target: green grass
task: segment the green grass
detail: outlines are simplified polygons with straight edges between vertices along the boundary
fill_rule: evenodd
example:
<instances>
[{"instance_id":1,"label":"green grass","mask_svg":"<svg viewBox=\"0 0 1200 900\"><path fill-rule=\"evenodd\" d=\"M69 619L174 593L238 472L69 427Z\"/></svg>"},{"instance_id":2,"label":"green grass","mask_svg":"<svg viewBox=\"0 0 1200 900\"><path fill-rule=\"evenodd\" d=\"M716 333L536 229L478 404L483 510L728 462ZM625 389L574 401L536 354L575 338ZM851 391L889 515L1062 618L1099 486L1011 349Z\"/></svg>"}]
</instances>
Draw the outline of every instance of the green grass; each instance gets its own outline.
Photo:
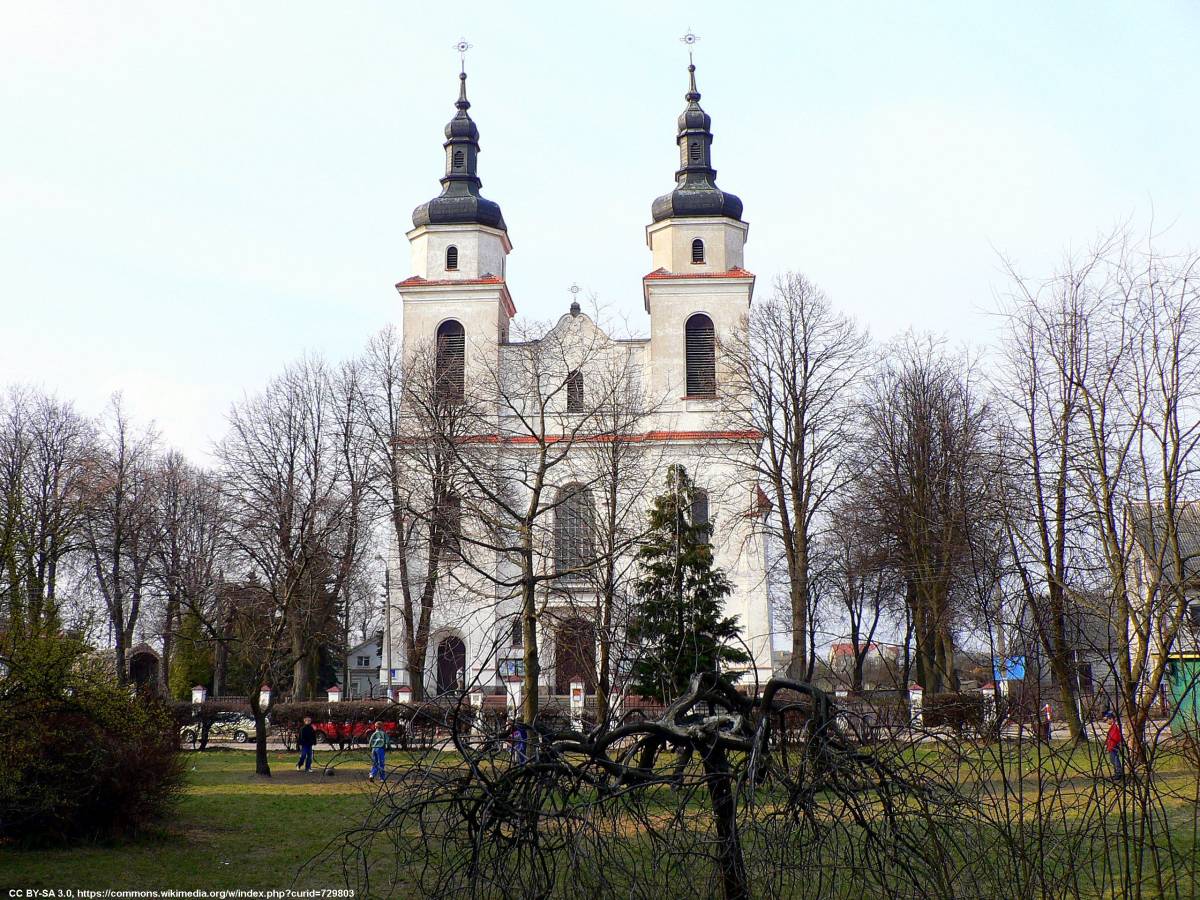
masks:
<instances>
[{"instance_id":1,"label":"green grass","mask_svg":"<svg viewBox=\"0 0 1200 900\"><path fill-rule=\"evenodd\" d=\"M329 862L305 872L294 882L297 872L346 826L363 817L376 788L365 779L369 766L365 749L339 758L336 777L296 772L294 754L270 753L271 778L255 776L252 751L187 753L188 788L176 812L165 825L132 841L112 846L88 845L65 849L26 851L0 847L0 885L5 887L71 889L218 889L345 888L339 867ZM403 763L403 754L391 753L388 765ZM318 766L334 753L318 750Z\"/></svg>"}]
</instances>

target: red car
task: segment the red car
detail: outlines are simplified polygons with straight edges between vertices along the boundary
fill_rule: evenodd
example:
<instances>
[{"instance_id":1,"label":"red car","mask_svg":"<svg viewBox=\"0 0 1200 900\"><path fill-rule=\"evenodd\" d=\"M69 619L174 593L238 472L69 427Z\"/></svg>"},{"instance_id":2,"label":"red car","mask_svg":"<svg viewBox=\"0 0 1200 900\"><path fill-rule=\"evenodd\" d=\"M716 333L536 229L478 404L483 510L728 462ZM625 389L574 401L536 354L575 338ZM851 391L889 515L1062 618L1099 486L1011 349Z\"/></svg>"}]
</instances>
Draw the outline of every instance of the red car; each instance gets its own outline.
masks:
<instances>
[{"instance_id":1,"label":"red car","mask_svg":"<svg viewBox=\"0 0 1200 900\"><path fill-rule=\"evenodd\" d=\"M374 730L374 722L337 723L331 722L314 722L313 727L316 732L318 742L323 741L333 744L341 744L366 743L370 735ZM394 741L398 728L397 722L383 721L381 725L383 731Z\"/></svg>"}]
</instances>

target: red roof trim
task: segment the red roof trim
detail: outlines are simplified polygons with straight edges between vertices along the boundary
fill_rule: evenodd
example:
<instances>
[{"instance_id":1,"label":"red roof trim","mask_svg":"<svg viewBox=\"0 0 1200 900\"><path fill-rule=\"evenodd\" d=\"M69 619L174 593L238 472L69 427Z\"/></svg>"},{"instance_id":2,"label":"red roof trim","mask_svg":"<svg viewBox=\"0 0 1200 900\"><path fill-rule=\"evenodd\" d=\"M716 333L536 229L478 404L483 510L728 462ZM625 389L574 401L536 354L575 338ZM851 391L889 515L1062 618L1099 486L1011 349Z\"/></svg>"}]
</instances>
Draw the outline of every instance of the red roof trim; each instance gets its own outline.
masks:
<instances>
[{"instance_id":1,"label":"red roof trim","mask_svg":"<svg viewBox=\"0 0 1200 900\"><path fill-rule=\"evenodd\" d=\"M478 285L501 285L503 289L503 299L507 313L511 317L516 316L516 309L503 279L491 274L487 274L480 278L474 279L448 279L430 280L417 276L411 276L395 285L397 291L406 287Z\"/></svg>"},{"instance_id":2,"label":"red roof trim","mask_svg":"<svg viewBox=\"0 0 1200 900\"><path fill-rule=\"evenodd\" d=\"M755 278L753 274L743 268L736 266L726 271L719 272L672 273L661 267L644 276L644 280L710 278Z\"/></svg>"},{"instance_id":3,"label":"red roof trim","mask_svg":"<svg viewBox=\"0 0 1200 900\"><path fill-rule=\"evenodd\" d=\"M404 286L436 286L482 284L504 284L503 279L490 274L476 279L448 279L430 280L417 276L412 276L396 284L397 288Z\"/></svg>"}]
</instances>

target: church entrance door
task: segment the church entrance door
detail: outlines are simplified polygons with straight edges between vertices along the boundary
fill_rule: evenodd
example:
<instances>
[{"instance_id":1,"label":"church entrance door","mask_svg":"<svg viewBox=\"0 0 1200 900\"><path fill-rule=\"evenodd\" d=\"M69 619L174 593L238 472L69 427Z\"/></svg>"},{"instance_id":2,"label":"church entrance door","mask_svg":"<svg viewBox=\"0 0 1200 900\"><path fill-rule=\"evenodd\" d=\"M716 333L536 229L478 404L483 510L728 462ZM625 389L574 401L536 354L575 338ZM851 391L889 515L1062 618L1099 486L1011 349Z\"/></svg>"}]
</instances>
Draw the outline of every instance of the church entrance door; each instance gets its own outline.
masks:
<instances>
[{"instance_id":1,"label":"church entrance door","mask_svg":"<svg viewBox=\"0 0 1200 900\"><path fill-rule=\"evenodd\" d=\"M438 695L463 688L465 683L466 649L464 642L456 636L451 636L442 640L437 647L436 689Z\"/></svg>"},{"instance_id":2,"label":"church entrance door","mask_svg":"<svg viewBox=\"0 0 1200 900\"><path fill-rule=\"evenodd\" d=\"M593 624L581 619L572 619L564 622L557 629L555 640L555 692L560 695L569 693L571 681L582 681L587 692L594 692L596 680L596 634Z\"/></svg>"}]
</instances>

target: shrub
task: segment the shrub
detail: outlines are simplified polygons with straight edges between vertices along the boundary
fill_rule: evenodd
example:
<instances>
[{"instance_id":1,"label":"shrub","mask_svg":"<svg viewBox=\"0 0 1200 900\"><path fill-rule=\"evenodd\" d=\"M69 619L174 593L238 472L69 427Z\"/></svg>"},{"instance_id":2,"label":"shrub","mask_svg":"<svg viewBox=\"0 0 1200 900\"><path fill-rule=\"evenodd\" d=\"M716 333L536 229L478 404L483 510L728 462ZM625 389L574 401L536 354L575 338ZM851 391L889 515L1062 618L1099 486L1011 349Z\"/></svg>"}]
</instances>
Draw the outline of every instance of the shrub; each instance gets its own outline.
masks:
<instances>
[{"instance_id":1,"label":"shrub","mask_svg":"<svg viewBox=\"0 0 1200 900\"><path fill-rule=\"evenodd\" d=\"M924 726L931 728L946 727L960 733L967 730L982 732L984 725L985 697L979 693L944 693L926 696L923 701L922 718Z\"/></svg>"},{"instance_id":2,"label":"shrub","mask_svg":"<svg viewBox=\"0 0 1200 900\"><path fill-rule=\"evenodd\" d=\"M81 839L106 839L130 835L165 817L181 794L184 776L172 713L166 705L151 696L134 696L114 681L109 663L90 655L80 641L57 636L24 641L5 659L10 671L0 683L0 841L29 846L53 845Z\"/></svg>"}]
</instances>

